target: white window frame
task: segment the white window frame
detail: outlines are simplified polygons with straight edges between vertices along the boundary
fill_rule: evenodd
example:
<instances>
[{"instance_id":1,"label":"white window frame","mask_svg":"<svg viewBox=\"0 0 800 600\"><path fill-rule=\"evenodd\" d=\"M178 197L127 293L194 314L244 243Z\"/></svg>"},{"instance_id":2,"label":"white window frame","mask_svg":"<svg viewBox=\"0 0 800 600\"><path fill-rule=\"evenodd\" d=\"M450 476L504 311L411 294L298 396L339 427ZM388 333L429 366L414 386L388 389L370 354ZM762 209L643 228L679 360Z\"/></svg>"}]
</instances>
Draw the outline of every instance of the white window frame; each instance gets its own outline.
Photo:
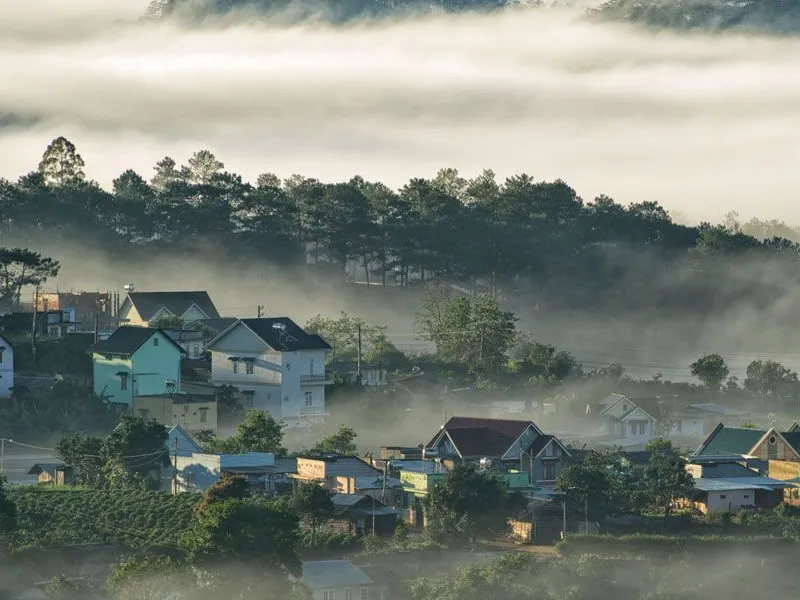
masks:
<instances>
[{"instance_id":1,"label":"white window frame","mask_svg":"<svg viewBox=\"0 0 800 600\"><path fill-rule=\"evenodd\" d=\"M305 406L308 407L312 407L314 404L314 399L313 392L307 390L304 394Z\"/></svg>"},{"instance_id":2,"label":"white window frame","mask_svg":"<svg viewBox=\"0 0 800 600\"><path fill-rule=\"evenodd\" d=\"M245 373L248 375L254 375L254 361L250 360L246 361L245 362L245 368L246 366Z\"/></svg>"},{"instance_id":3,"label":"white window frame","mask_svg":"<svg viewBox=\"0 0 800 600\"><path fill-rule=\"evenodd\" d=\"M352 588L345 588L345 600L354 600L354 589Z\"/></svg>"},{"instance_id":4,"label":"white window frame","mask_svg":"<svg viewBox=\"0 0 800 600\"><path fill-rule=\"evenodd\" d=\"M237 360L233 360L232 363L232 369L234 374L238 374L239 372L239 361Z\"/></svg>"},{"instance_id":5,"label":"white window frame","mask_svg":"<svg viewBox=\"0 0 800 600\"><path fill-rule=\"evenodd\" d=\"M369 596L368 592L368 588L364 586L362 586L360 590L360 600L368 600L368 596Z\"/></svg>"}]
</instances>

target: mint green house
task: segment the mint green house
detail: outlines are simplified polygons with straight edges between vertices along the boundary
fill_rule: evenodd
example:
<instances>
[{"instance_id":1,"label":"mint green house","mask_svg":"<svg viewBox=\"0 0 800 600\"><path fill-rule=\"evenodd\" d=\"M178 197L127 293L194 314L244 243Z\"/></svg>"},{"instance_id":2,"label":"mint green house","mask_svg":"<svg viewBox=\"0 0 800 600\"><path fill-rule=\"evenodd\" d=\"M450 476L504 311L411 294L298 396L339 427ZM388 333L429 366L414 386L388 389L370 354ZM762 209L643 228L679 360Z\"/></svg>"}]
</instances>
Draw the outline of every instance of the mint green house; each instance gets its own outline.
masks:
<instances>
[{"instance_id":1,"label":"mint green house","mask_svg":"<svg viewBox=\"0 0 800 600\"><path fill-rule=\"evenodd\" d=\"M434 472L425 472L401 470L400 475L401 484L404 494L404 509L414 506L416 499L423 500L432 488L445 477L446 471ZM507 471L494 471L494 475L506 482L509 491L529 491L535 488L531 486L528 473L514 470Z\"/></svg>"},{"instance_id":2,"label":"mint green house","mask_svg":"<svg viewBox=\"0 0 800 600\"><path fill-rule=\"evenodd\" d=\"M102 396L113 402L132 407L135 396L149 396L169 394L180 391L180 364L183 351L172 339L159 329L124 326L119 328L107 339L99 342L90 348L93 361L93 385L94 393Z\"/></svg>"}]
</instances>

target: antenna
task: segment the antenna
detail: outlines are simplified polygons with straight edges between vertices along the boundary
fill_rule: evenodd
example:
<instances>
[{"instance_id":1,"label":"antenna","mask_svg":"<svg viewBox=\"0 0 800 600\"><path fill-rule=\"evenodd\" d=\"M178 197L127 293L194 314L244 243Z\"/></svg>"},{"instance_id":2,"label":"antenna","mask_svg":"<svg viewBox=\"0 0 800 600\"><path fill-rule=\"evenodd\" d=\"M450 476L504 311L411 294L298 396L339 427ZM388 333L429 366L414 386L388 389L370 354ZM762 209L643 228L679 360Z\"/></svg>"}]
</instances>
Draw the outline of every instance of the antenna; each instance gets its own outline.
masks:
<instances>
[{"instance_id":1,"label":"antenna","mask_svg":"<svg viewBox=\"0 0 800 600\"><path fill-rule=\"evenodd\" d=\"M128 283L123 286L124 290L128 293L131 293L135 291L135 285L132 283Z\"/></svg>"}]
</instances>

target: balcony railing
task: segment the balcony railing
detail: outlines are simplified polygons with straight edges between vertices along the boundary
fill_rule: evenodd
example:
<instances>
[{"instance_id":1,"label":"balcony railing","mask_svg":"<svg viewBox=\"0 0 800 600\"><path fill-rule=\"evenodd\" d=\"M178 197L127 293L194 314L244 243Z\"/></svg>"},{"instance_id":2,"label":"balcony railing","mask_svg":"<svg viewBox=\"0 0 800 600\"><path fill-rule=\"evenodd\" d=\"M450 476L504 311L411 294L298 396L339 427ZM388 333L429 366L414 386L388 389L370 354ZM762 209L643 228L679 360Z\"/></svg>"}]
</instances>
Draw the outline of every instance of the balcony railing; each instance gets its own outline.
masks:
<instances>
[{"instance_id":1,"label":"balcony railing","mask_svg":"<svg viewBox=\"0 0 800 600\"><path fill-rule=\"evenodd\" d=\"M301 374L300 377L301 382L317 382L321 383L331 380L331 376L328 372L324 374Z\"/></svg>"}]
</instances>

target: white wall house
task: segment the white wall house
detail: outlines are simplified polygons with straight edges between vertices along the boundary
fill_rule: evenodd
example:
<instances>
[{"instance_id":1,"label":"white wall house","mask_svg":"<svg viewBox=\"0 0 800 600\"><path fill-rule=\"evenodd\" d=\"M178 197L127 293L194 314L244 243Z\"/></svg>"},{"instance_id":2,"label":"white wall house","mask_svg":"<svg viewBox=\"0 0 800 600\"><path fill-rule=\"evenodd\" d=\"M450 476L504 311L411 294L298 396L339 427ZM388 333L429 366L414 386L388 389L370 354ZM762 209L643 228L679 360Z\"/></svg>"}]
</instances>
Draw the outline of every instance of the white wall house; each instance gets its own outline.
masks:
<instances>
[{"instance_id":1,"label":"white wall house","mask_svg":"<svg viewBox=\"0 0 800 600\"><path fill-rule=\"evenodd\" d=\"M14 384L14 352L9 342L0 335L0 398L7 398L11 395Z\"/></svg>"},{"instance_id":2,"label":"white wall house","mask_svg":"<svg viewBox=\"0 0 800 600\"><path fill-rule=\"evenodd\" d=\"M215 385L232 385L240 391L246 408L265 410L277 418L283 419L289 427L305 425L325 420L325 386L332 383L325 369L325 358L331 347L319 336L306 333L289 318L238 319L208 344L212 359L211 382Z\"/></svg>"},{"instance_id":3,"label":"white wall house","mask_svg":"<svg viewBox=\"0 0 800 600\"><path fill-rule=\"evenodd\" d=\"M626 397L614 394L605 399L606 406L601 415L606 421L609 434L616 438L615 445L629 447L645 445L655 437L657 422L656 418Z\"/></svg>"}]
</instances>

